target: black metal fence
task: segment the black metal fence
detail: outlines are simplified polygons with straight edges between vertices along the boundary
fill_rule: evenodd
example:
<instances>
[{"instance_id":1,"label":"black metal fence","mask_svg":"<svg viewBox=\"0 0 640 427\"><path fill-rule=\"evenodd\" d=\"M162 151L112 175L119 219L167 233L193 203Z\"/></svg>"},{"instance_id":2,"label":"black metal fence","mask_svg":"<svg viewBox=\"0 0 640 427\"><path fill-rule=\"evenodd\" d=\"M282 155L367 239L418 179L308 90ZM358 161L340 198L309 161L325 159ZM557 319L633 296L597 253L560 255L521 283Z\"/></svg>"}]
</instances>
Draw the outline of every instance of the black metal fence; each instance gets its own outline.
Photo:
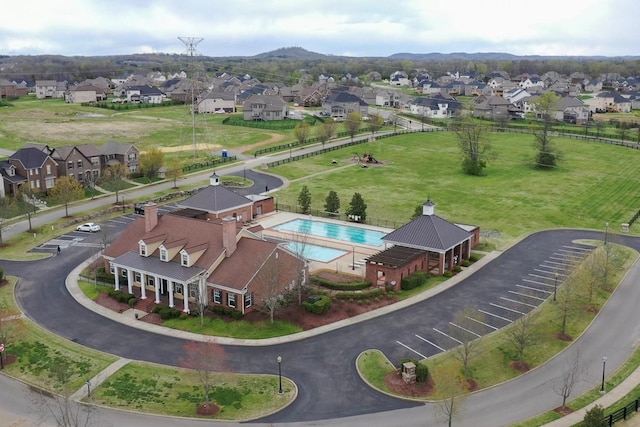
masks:
<instances>
[{"instance_id":1,"label":"black metal fence","mask_svg":"<svg viewBox=\"0 0 640 427\"><path fill-rule=\"evenodd\" d=\"M606 422L609 427L613 426L617 421L626 420L628 416L629 418L634 412L638 412L640 405L640 399L636 399L636 400L632 402L626 406L614 412L606 417L604 421Z\"/></svg>"},{"instance_id":2,"label":"black metal fence","mask_svg":"<svg viewBox=\"0 0 640 427\"><path fill-rule=\"evenodd\" d=\"M237 160L235 155L231 155L229 156L212 159L208 161L200 162L188 165L183 167L183 172L191 172L199 170L208 168L217 164L223 164L227 162L233 161Z\"/></svg>"},{"instance_id":3,"label":"black metal fence","mask_svg":"<svg viewBox=\"0 0 640 427\"><path fill-rule=\"evenodd\" d=\"M640 216L640 209L632 218L629 222L629 226L631 226Z\"/></svg>"},{"instance_id":4,"label":"black metal fence","mask_svg":"<svg viewBox=\"0 0 640 427\"><path fill-rule=\"evenodd\" d=\"M393 229L399 228L407 223L409 221L402 222L378 218L367 217L366 221L359 223L375 226ZM312 209L305 213L316 217L336 219L347 222L353 221L345 214L341 213L334 213L323 211L319 209ZM305 214L299 207L280 203L276 203L276 210L302 214Z\"/></svg>"}]
</instances>

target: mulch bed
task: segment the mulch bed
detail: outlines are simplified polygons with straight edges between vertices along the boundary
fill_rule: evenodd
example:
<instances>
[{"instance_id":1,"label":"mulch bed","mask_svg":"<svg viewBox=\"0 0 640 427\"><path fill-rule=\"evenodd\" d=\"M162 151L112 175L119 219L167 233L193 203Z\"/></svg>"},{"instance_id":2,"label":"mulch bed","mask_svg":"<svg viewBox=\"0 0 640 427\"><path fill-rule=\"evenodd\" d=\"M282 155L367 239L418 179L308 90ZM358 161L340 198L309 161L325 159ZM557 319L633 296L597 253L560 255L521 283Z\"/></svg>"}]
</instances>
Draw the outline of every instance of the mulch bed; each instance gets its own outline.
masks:
<instances>
[{"instance_id":1,"label":"mulch bed","mask_svg":"<svg viewBox=\"0 0 640 427\"><path fill-rule=\"evenodd\" d=\"M435 387L435 385L430 375L426 382L416 382L412 384L407 384L402 378L400 370L395 370L385 376L385 385L395 393L405 396L414 397L427 397L433 394Z\"/></svg>"}]
</instances>

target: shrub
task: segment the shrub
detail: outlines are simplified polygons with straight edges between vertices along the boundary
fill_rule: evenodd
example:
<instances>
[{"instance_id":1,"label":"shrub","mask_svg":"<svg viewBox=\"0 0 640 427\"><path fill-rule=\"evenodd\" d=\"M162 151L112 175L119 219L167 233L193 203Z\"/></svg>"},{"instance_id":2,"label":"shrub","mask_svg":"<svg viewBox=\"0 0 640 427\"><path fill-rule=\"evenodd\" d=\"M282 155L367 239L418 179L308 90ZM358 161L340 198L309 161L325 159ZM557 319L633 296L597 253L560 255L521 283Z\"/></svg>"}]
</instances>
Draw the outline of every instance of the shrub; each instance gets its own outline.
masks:
<instances>
[{"instance_id":1,"label":"shrub","mask_svg":"<svg viewBox=\"0 0 640 427\"><path fill-rule=\"evenodd\" d=\"M211 308L211 310L216 314L222 316L227 316L231 317L236 320L237 320L243 317L243 313L242 312L229 307L219 306L221 305L216 305Z\"/></svg>"},{"instance_id":2,"label":"shrub","mask_svg":"<svg viewBox=\"0 0 640 427\"><path fill-rule=\"evenodd\" d=\"M458 265L459 266L457 266L454 268L455 272L460 272L462 271L462 267Z\"/></svg>"},{"instance_id":3,"label":"shrub","mask_svg":"<svg viewBox=\"0 0 640 427\"><path fill-rule=\"evenodd\" d=\"M408 362L412 362L416 367L415 371L416 377L416 382L424 382L428 379L429 371L427 365L415 359L407 358L402 358L400 366L401 366L400 373L401 375L403 371L403 364Z\"/></svg>"},{"instance_id":4,"label":"shrub","mask_svg":"<svg viewBox=\"0 0 640 427\"><path fill-rule=\"evenodd\" d=\"M461 263L462 266L465 267L469 267L471 263L470 262L469 260L463 260Z\"/></svg>"},{"instance_id":5,"label":"shrub","mask_svg":"<svg viewBox=\"0 0 640 427\"><path fill-rule=\"evenodd\" d=\"M320 286L334 290L341 290L350 291L359 290L367 288L371 286L371 282L366 281L362 282L346 283L340 283L331 281L314 275L311 279L312 283Z\"/></svg>"},{"instance_id":6,"label":"shrub","mask_svg":"<svg viewBox=\"0 0 640 427\"><path fill-rule=\"evenodd\" d=\"M472 262L477 262L480 258L480 256L476 254L472 253L469 258L469 261Z\"/></svg>"},{"instance_id":7,"label":"shrub","mask_svg":"<svg viewBox=\"0 0 640 427\"><path fill-rule=\"evenodd\" d=\"M322 314L326 312L330 307L331 301L329 297L322 295L324 296L316 296L309 298L309 300L303 302L303 308L308 312L316 314Z\"/></svg>"},{"instance_id":8,"label":"shrub","mask_svg":"<svg viewBox=\"0 0 640 427\"><path fill-rule=\"evenodd\" d=\"M422 285L427 282L428 278L427 272L423 271L417 271L402 279L401 284L401 290L410 290Z\"/></svg>"},{"instance_id":9,"label":"shrub","mask_svg":"<svg viewBox=\"0 0 640 427\"><path fill-rule=\"evenodd\" d=\"M176 318L180 318L183 312L181 310L163 305L158 305L153 308L153 312L158 313L161 319L166 320Z\"/></svg>"},{"instance_id":10,"label":"shrub","mask_svg":"<svg viewBox=\"0 0 640 427\"><path fill-rule=\"evenodd\" d=\"M335 294L335 298L340 299L346 299L350 301L350 302L357 301L358 303L362 300L373 298L377 296L381 296L385 291L381 288L372 289L372 290L357 292L342 291Z\"/></svg>"},{"instance_id":11,"label":"shrub","mask_svg":"<svg viewBox=\"0 0 640 427\"><path fill-rule=\"evenodd\" d=\"M443 277L449 278L453 276L453 273L450 271L448 270L443 273Z\"/></svg>"}]
</instances>

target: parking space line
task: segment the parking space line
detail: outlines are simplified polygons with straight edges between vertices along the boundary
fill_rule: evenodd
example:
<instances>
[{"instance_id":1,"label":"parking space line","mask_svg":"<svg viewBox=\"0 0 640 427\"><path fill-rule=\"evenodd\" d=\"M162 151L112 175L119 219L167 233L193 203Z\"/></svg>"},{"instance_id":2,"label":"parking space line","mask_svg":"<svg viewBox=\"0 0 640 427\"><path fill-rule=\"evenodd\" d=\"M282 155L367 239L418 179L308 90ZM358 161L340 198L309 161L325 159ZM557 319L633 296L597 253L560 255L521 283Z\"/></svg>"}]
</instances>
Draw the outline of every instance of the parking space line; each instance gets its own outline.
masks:
<instances>
[{"instance_id":1,"label":"parking space line","mask_svg":"<svg viewBox=\"0 0 640 427\"><path fill-rule=\"evenodd\" d=\"M417 351L399 341L396 341L398 344L411 351L417 354L424 359L427 359L427 356L425 356Z\"/></svg>"},{"instance_id":2,"label":"parking space line","mask_svg":"<svg viewBox=\"0 0 640 427\"><path fill-rule=\"evenodd\" d=\"M524 282L531 283L543 286L547 286L550 287L554 285L548 283L536 281L528 279L524 279L523 277L522 281Z\"/></svg>"},{"instance_id":3,"label":"parking space line","mask_svg":"<svg viewBox=\"0 0 640 427\"><path fill-rule=\"evenodd\" d=\"M529 273L528 276L534 277L536 278L548 280L548 279L552 279L552 277L548 276L537 275L535 274ZM560 276L566 276L565 274L559 273L557 274ZM528 279L524 279L522 280L526 280ZM551 274L550 272L549 274Z\"/></svg>"},{"instance_id":4,"label":"parking space line","mask_svg":"<svg viewBox=\"0 0 640 427\"><path fill-rule=\"evenodd\" d=\"M512 320L498 315L493 313L482 310L478 310L478 311L489 316L495 317L508 322L509 323L513 322L512 321Z\"/></svg>"},{"instance_id":5,"label":"parking space line","mask_svg":"<svg viewBox=\"0 0 640 427\"><path fill-rule=\"evenodd\" d=\"M582 251L587 252L593 251L593 248L586 248L578 247L563 245L564 248L574 249L578 251Z\"/></svg>"},{"instance_id":6,"label":"parking space line","mask_svg":"<svg viewBox=\"0 0 640 427\"><path fill-rule=\"evenodd\" d=\"M126 224L128 223L124 221L120 221L115 219L110 219L109 222L111 222L119 224Z\"/></svg>"},{"instance_id":7,"label":"parking space line","mask_svg":"<svg viewBox=\"0 0 640 427\"><path fill-rule=\"evenodd\" d=\"M502 306L494 303L490 303L491 306L498 308L515 313L522 315L525 315L526 313L515 310L516 309L511 309L507 307Z\"/></svg>"},{"instance_id":8,"label":"parking space line","mask_svg":"<svg viewBox=\"0 0 640 427\"><path fill-rule=\"evenodd\" d=\"M557 273L554 271L549 271L541 269L537 269L537 267L534 271L542 273L553 274ZM542 267L546 267L552 270L556 270L559 268L550 266L548 267L543 265L539 265ZM565 271L565 269L562 269L562 271ZM558 274L560 274L559 272Z\"/></svg>"},{"instance_id":9,"label":"parking space line","mask_svg":"<svg viewBox=\"0 0 640 427\"><path fill-rule=\"evenodd\" d=\"M419 335L415 334L416 337L422 340L438 349L443 352L447 351L446 350L425 338Z\"/></svg>"},{"instance_id":10,"label":"parking space line","mask_svg":"<svg viewBox=\"0 0 640 427\"><path fill-rule=\"evenodd\" d=\"M548 261L548 259L545 263L557 265L559 265L563 267L565 266L570 267L571 265L570 263L562 262L552 261Z\"/></svg>"},{"instance_id":11,"label":"parking space line","mask_svg":"<svg viewBox=\"0 0 640 427\"><path fill-rule=\"evenodd\" d=\"M462 344L462 341L459 340L451 336L446 333L435 328L433 328L434 331L441 334L442 335L458 343L458 344Z\"/></svg>"},{"instance_id":12,"label":"parking space line","mask_svg":"<svg viewBox=\"0 0 640 427\"><path fill-rule=\"evenodd\" d=\"M463 327L452 322L449 322L449 324L462 330L479 338L482 336L470 330Z\"/></svg>"},{"instance_id":13,"label":"parking space line","mask_svg":"<svg viewBox=\"0 0 640 427\"><path fill-rule=\"evenodd\" d=\"M494 331L500 329L496 327L487 323L481 321L477 319L470 317L465 317L468 319L478 323L482 325L490 328L494 330Z\"/></svg>"},{"instance_id":14,"label":"parking space line","mask_svg":"<svg viewBox=\"0 0 640 427\"><path fill-rule=\"evenodd\" d=\"M538 306L526 303L516 300L511 299L504 297L500 297L500 299L518 304L519 304L530 307L531 308L535 308Z\"/></svg>"},{"instance_id":15,"label":"parking space line","mask_svg":"<svg viewBox=\"0 0 640 427\"><path fill-rule=\"evenodd\" d=\"M542 298L531 295L513 291L507 291L516 295L517 295L534 299L541 301L545 301L546 299L547 298ZM549 291L544 291L540 290L539 292L543 292L548 294L552 293Z\"/></svg>"}]
</instances>

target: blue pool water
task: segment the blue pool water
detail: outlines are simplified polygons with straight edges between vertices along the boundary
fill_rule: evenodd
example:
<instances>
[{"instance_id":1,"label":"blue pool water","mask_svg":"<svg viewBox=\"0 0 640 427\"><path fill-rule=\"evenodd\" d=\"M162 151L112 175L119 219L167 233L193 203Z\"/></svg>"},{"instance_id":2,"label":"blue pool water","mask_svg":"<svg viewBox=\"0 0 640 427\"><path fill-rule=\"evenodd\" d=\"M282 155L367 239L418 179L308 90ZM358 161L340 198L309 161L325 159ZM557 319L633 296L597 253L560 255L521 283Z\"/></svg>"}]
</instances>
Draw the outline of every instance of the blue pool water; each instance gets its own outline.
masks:
<instances>
[{"instance_id":1,"label":"blue pool water","mask_svg":"<svg viewBox=\"0 0 640 427\"><path fill-rule=\"evenodd\" d=\"M290 250L305 257L305 258L322 262L328 262L347 253L346 251L326 247L304 243L296 242L289 242L287 245Z\"/></svg>"},{"instance_id":2,"label":"blue pool water","mask_svg":"<svg viewBox=\"0 0 640 427\"><path fill-rule=\"evenodd\" d=\"M386 233L350 226L306 219L296 219L276 226L275 225L274 230L289 231L345 241L354 244L362 244L374 246L383 246L382 238Z\"/></svg>"}]
</instances>

